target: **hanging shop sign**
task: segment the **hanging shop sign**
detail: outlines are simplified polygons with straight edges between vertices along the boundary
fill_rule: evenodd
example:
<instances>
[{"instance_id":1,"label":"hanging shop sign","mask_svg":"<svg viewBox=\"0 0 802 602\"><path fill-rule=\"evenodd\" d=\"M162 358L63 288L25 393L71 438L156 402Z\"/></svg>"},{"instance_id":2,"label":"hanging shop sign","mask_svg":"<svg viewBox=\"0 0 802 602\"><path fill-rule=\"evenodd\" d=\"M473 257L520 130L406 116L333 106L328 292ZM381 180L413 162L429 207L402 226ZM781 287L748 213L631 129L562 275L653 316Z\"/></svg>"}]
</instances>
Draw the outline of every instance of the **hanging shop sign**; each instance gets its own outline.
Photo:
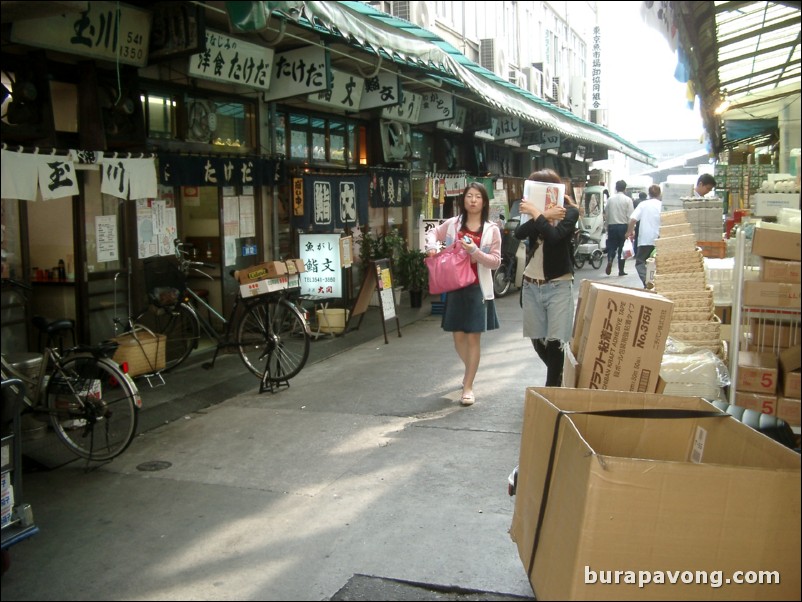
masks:
<instances>
[{"instance_id":1,"label":"hanging shop sign","mask_svg":"<svg viewBox=\"0 0 802 602\"><path fill-rule=\"evenodd\" d=\"M521 129L520 120L518 117L506 116L492 117L490 128L477 133L494 140L502 140L510 138L518 138L521 134Z\"/></svg>"},{"instance_id":2,"label":"hanging shop sign","mask_svg":"<svg viewBox=\"0 0 802 602\"><path fill-rule=\"evenodd\" d=\"M75 165L98 165L101 173L101 192L125 199L154 198L157 190L154 158L117 158L116 153L104 156L102 152L70 150L66 155L48 155L17 152L2 150L2 169L2 198L35 201L39 199L48 200L73 196L79 194Z\"/></svg>"},{"instance_id":3,"label":"hanging shop sign","mask_svg":"<svg viewBox=\"0 0 802 602\"><path fill-rule=\"evenodd\" d=\"M272 49L249 43L208 29L205 34L205 51L189 56L189 75L203 79L247 86L261 90L267 90L270 84L271 70L273 65L274 53Z\"/></svg>"},{"instance_id":4,"label":"hanging shop sign","mask_svg":"<svg viewBox=\"0 0 802 602\"><path fill-rule=\"evenodd\" d=\"M542 133L542 140L540 146L542 150L553 149L559 149L561 141L561 137L559 133L555 131L545 131L545 129Z\"/></svg>"},{"instance_id":5,"label":"hanging shop sign","mask_svg":"<svg viewBox=\"0 0 802 602\"><path fill-rule=\"evenodd\" d=\"M329 89L308 95L307 100L311 103L346 111L354 112L358 111L360 107L361 97L364 87L364 79L355 75L332 68L331 73L331 86Z\"/></svg>"},{"instance_id":6,"label":"hanging shop sign","mask_svg":"<svg viewBox=\"0 0 802 602\"><path fill-rule=\"evenodd\" d=\"M293 204L303 203L303 213L299 215L294 208L293 222L296 228L321 232L331 232L348 228L352 228L358 224L366 224L368 220L368 176L364 174L332 175L319 175L311 174L303 176L303 199L293 198Z\"/></svg>"},{"instance_id":7,"label":"hanging shop sign","mask_svg":"<svg viewBox=\"0 0 802 602\"><path fill-rule=\"evenodd\" d=\"M381 208L406 207L411 206L411 191L410 170L374 168L369 168L370 185L369 183L370 206L374 208Z\"/></svg>"},{"instance_id":8,"label":"hanging shop sign","mask_svg":"<svg viewBox=\"0 0 802 602\"><path fill-rule=\"evenodd\" d=\"M455 114L455 100L453 94L442 92L428 92L422 95L421 109L419 114L418 123L424 123L437 122L454 119Z\"/></svg>"},{"instance_id":9,"label":"hanging shop sign","mask_svg":"<svg viewBox=\"0 0 802 602\"><path fill-rule=\"evenodd\" d=\"M240 158L230 157L159 155L159 182L166 186L253 186L270 185L274 183L274 179L279 170L278 161L250 157Z\"/></svg>"},{"instance_id":10,"label":"hanging shop sign","mask_svg":"<svg viewBox=\"0 0 802 602\"><path fill-rule=\"evenodd\" d=\"M12 42L64 52L76 55L142 67L147 65L152 14L148 11L114 2L86 2L87 9L78 13L64 13L51 17L23 19L13 22L10 35Z\"/></svg>"},{"instance_id":11,"label":"hanging shop sign","mask_svg":"<svg viewBox=\"0 0 802 602\"><path fill-rule=\"evenodd\" d=\"M149 63L199 53L205 51L205 10L202 6L186 2L156 2L151 6L152 12L152 24L149 51Z\"/></svg>"},{"instance_id":12,"label":"hanging shop sign","mask_svg":"<svg viewBox=\"0 0 802 602\"><path fill-rule=\"evenodd\" d=\"M401 100L401 86L400 77L393 73L383 72L378 75L364 80L364 88L359 106L360 110L398 105Z\"/></svg>"},{"instance_id":13,"label":"hanging shop sign","mask_svg":"<svg viewBox=\"0 0 802 602\"><path fill-rule=\"evenodd\" d=\"M290 97L324 91L331 88L331 72L329 52L324 48L316 46L307 46L275 55L269 89L264 94L264 100L268 102Z\"/></svg>"},{"instance_id":14,"label":"hanging shop sign","mask_svg":"<svg viewBox=\"0 0 802 602\"><path fill-rule=\"evenodd\" d=\"M465 126L467 113L467 109L463 105L455 104L454 117L447 121L438 121L436 127L439 129L459 133L463 133Z\"/></svg>"},{"instance_id":15,"label":"hanging shop sign","mask_svg":"<svg viewBox=\"0 0 802 602\"><path fill-rule=\"evenodd\" d=\"M340 234L303 234L299 235L299 251L300 257L304 263L306 270L300 274L301 295L310 295L318 297L325 297L338 298L342 297L342 280Z\"/></svg>"},{"instance_id":16,"label":"hanging shop sign","mask_svg":"<svg viewBox=\"0 0 802 602\"><path fill-rule=\"evenodd\" d=\"M401 103L392 107L386 107L382 110L381 117L384 119L400 121L405 123L416 124L419 122L421 108L423 99L421 95L413 92L402 90L402 94Z\"/></svg>"},{"instance_id":17,"label":"hanging shop sign","mask_svg":"<svg viewBox=\"0 0 802 602\"><path fill-rule=\"evenodd\" d=\"M384 161L388 163L400 162L408 159L412 156L411 135L411 129L409 124L393 120L389 121L385 120L380 120L380 132Z\"/></svg>"}]
</instances>

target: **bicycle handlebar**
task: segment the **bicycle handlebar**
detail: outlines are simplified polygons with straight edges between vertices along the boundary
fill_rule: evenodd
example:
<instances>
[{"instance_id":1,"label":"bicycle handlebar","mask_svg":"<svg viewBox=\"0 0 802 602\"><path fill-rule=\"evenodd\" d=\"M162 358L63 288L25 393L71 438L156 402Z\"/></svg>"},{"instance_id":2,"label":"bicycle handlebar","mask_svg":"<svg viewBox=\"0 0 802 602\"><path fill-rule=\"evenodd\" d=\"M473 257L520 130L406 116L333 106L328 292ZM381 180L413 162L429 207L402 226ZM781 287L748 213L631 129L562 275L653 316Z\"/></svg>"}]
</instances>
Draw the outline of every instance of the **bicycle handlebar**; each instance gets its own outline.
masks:
<instances>
[{"instance_id":1,"label":"bicycle handlebar","mask_svg":"<svg viewBox=\"0 0 802 602\"><path fill-rule=\"evenodd\" d=\"M2 285L7 285L7 284L18 287L25 290L30 291L32 290L32 287L24 282L11 278L2 278Z\"/></svg>"}]
</instances>

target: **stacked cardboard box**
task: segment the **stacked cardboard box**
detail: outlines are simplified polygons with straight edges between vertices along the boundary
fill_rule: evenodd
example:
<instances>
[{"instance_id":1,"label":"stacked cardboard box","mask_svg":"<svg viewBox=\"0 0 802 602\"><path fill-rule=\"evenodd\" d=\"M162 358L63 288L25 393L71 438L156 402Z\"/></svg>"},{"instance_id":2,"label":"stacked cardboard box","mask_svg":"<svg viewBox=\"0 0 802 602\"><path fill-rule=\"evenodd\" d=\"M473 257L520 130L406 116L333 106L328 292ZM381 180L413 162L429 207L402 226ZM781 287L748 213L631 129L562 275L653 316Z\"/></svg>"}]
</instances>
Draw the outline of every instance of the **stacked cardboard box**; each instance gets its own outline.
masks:
<instances>
[{"instance_id":1,"label":"stacked cardboard box","mask_svg":"<svg viewBox=\"0 0 802 602\"><path fill-rule=\"evenodd\" d=\"M608 391L582 391L554 387L528 389L526 393L514 514L510 533L538 600L800 600L800 456L728 415L712 415L716 408L701 399ZM736 571L772 571L776 579L772 584L738 583Z\"/></svg>"},{"instance_id":2,"label":"stacked cardboard box","mask_svg":"<svg viewBox=\"0 0 802 602\"><path fill-rule=\"evenodd\" d=\"M289 259L285 261L271 261L255 265L249 268L241 270L235 272L235 276L240 284L240 294L245 298L283 290L300 286L300 278L299 274L305 271L304 261L300 259Z\"/></svg>"},{"instance_id":3,"label":"stacked cardboard box","mask_svg":"<svg viewBox=\"0 0 802 602\"><path fill-rule=\"evenodd\" d=\"M563 378L564 386L582 388L628 391L654 392L658 385L660 363L665 347L673 306L669 300L650 292L584 280L580 284L580 290L571 343L566 352Z\"/></svg>"}]
</instances>

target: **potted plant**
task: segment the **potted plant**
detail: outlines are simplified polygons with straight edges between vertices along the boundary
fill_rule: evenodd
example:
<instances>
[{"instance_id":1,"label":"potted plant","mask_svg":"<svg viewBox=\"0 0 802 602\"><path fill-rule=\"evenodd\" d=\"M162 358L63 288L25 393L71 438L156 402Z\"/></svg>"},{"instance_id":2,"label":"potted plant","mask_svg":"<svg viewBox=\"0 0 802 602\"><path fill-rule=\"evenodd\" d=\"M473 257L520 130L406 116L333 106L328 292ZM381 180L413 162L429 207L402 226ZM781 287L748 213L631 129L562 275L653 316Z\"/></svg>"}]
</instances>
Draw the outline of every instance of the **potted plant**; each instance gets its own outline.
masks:
<instances>
[{"instance_id":1,"label":"potted plant","mask_svg":"<svg viewBox=\"0 0 802 602\"><path fill-rule=\"evenodd\" d=\"M398 261L405 248L405 241L397 229L393 228L383 234L375 234L366 228L362 235L359 254L363 270L367 266L368 262L383 259L390 259L390 264L396 305L400 297L400 280L398 268ZM371 305L378 305L378 300L371 300Z\"/></svg>"},{"instance_id":2,"label":"potted plant","mask_svg":"<svg viewBox=\"0 0 802 602\"><path fill-rule=\"evenodd\" d=\"M423 292L428 289L428 270L424 260L426 256L423 252L417 249L404 249L397 260L398 268L399 283L410 292L410 302L412 307L421 307Z\"/></svg>"}]
</instances>

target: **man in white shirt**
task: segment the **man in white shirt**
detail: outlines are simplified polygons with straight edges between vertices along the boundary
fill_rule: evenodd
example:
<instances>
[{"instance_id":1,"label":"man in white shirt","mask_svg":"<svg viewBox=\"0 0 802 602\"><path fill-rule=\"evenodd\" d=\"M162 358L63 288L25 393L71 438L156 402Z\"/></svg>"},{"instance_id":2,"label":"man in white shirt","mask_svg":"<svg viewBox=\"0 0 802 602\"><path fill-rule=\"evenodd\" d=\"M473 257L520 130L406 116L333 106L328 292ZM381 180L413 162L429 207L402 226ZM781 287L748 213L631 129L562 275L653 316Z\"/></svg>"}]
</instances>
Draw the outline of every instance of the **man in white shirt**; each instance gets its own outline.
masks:
<instances>
[{"instance_id":1,"label":"man in white shirt","mask_svg":"<svg viewBox=\"0 0 802 602\"><path fill-rule=\"evenodd\" d=\"M694 191L694 198L702 198L709 194L716 186L716 179L710 174L706 173L699 176Z\"/></svg>"},{"instance_id":2,"label":"man in white shirt","mask_svg":"<svg viewBox=\"0 0 802 602\"><path fill-rule=\"evenodd\" d=\"M628 184L623 179L615 183L616 193L609 197L604 208L604 222L607 232L607 251L608 261L605 274L611 275L614 258L618 258L618 276L624 276L628 275L624 272L625 260L622 255L623 249L626 239L626 235L629 218L634 209L632 199L624 193Z\"/></svg>"},{"instance_id":3,"label":"man in white shirt","mask_svg":"<svg viewBox=\"0 0 802 602\"><path fill-rule=\"evenodd\" d=\"M659 185L651 185L648 190L649 198L639 203L630 216L629 225L625 236L631 240L634 238L635 225L639 223L638 245L636 255L636 270L643 283L644 287L647 287L646 272L646 261L654 250L655 242L659 235L662 205L661 198L661 190Z\"/></svg>"}]
</instances>

